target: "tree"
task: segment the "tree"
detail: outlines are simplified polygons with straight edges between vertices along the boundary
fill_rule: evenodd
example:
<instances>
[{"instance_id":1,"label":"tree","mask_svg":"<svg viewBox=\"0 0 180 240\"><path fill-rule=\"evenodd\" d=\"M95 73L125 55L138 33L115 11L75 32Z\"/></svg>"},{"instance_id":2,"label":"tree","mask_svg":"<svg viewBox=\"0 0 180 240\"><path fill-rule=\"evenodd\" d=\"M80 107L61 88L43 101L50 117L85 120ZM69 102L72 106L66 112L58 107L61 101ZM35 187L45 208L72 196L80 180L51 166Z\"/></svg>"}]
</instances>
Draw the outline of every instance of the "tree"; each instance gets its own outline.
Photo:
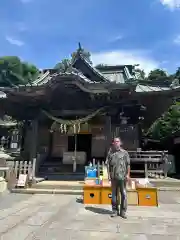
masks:
<instances>
[{"instance_id":1,"label":"tree","mask_svg":"<svg viewBox=\"0 0 180 240\"><path fill-rule=\"evenodd\" d=\"M166 112L158 119L152 124L147 133L147 136L154 139L159 140L164 139L170 136L177 131L179 131L180 129L180 102L177 102L171 106L167 112Z\"/></svg>"},{"instance_id":2,"label":"tree","mask_svg":"<svg viewBox=\"0 0 180 240\"><path fill-rule=\"evenodd\" d=\"M160 69L157 69L153 70L149 73L148 78L148 80L154 82L152 81L160 80L164 80L168 78L168 76L166 72L164 70Z\"/></svg>"},{"instance_id":3,"label":"tree","mask_svg":"<svg viewBox=\"0 0 180 240\"><path fill-rule=\"evenodd\" d=\"M56 64L54 68L59 70L59 71L63 73L67 71L67 70L70 66L71 64L71 60L67 59L63 59L62 61Z\"/></svg>"},{"instance_id":4,"label":"tree","mask_svg":"<svg viewBox=\"0 0 180 240\"><path fill-rule=\"evenodd\" d=\"M24 79L25 83L30 83L34 81L37 77L39 75L39 71L36 66L27 62L22 62L22 75Z\"/></svg>"},{"instance_id":5,"label":"tree","mask_svg":"<svg viewBox=\"0 0 180 240\"><path fill-rule=\"evenodd\" d=\"M143 70L139 68L135 69L135 74L139 81L144 80L146 80L146 78L144 70Z\"/></svg>"},{"instance_id":6,"label":"tree","mask_svg":"<svg viewBox=\"0 0 180 240\"><path fill-rule=\"evenodd\" d=\"M6 56L0 58L0 86L10 86L8 87L16 86L22 84L26 84L35 80L35 79L39 73L39 70L33 65L26 62L21 62L21 61L18 57L14 56Z\"/></svg>"},{"instance_id":7,"label":"tree","mask_svg":"<svg viewBox=\"0 0 180 240\"><path fill-rule=\"evenodd\" d=\"M85 49L81 47L80 43L79 42L79 47L76 51L71 54L71 58L69 59L64 59L60 62L56 64L54 68L57 69L59 69L60 72L66 72L67 70L71 65L79 54L90 64L92 64L91 57L91 56L90 52L86 51Z\"/></svg>"},{"instance_id":8,"label":"tree","mask_svg":"<svg viewBox=\"0 0 180 240\"><path fill-rule=\"evenodd\" d=\"M13 72L9 66L8 62L5 60L0 59L0 86L6 86L13 87L23 82L23 79L21 79L21 76L16 73Z\"/></svg>"},{"instance_id":9,"label":"tree","mask_svg":"<svg viewBox=\"0 0 180 240\"><path fill-rule=\"evenodd\" d=\"M172 79L176 79L180 80L180 67L178 67L175 73L171 75L171 77Z\"/></svg>"}]
</instances>

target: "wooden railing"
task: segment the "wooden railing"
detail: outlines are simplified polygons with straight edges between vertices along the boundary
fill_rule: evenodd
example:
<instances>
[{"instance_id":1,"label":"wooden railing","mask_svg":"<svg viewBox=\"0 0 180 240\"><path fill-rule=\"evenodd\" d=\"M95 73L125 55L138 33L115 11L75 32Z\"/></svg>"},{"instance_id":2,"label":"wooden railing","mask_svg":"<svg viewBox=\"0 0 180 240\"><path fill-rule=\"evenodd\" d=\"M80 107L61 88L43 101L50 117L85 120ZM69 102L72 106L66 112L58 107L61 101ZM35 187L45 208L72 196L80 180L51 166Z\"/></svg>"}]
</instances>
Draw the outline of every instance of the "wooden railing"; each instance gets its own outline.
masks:
<instances>
[{"instance_id":1,"label":"wooden railing","mask_svg":"<svg viewBox=\"0 0 180 240\"><path fill-rule=\"evenodd\" d=\"M144 169L135 169L137 170L132 169L131 172L134 173L144 173L144 174L146 178L150 177L161 178L165 178L167 177L168 165L168 156L167 151L131 151L129 152L131 163L131 164L135 163L138 167L138 164L144 165Z\"/></svg>"},{"instance_id":2,"label":"wooden railing","mask_svg":"<svg viewBox=\"0 0 180 240\"><path fill-rule=\"evenodd\" d=\"M143 174L147 179L148 177L155 178L165 178L167 177L168 165L168 158L167 151L129 151L131 167L131 173L134 174ZM97 166L98 177L100 174L101 176L101 172L105 165L104 160L103 162L97 161L97 163L94 159L93 166ZM136 165L136 169L133 169L132 167L135 163ZM140 166L141 164L141 168Z\"/></svg>"},{"instance_id":3,"label":"wooden railing","mask_svg":"<svg viewBox=\"0 0 180 240\"><path fill-rule=\"evenodd\" d=\"M16 179L18 179L19 175L22 174L27 174L29 176L33 176L33 170L35 166L34 167L35 163L35 162L28 161L22 160L7 160L7 163L8 171L11 172L13 171L14 176L15 174Z\"/></svg>"}]
</instances>

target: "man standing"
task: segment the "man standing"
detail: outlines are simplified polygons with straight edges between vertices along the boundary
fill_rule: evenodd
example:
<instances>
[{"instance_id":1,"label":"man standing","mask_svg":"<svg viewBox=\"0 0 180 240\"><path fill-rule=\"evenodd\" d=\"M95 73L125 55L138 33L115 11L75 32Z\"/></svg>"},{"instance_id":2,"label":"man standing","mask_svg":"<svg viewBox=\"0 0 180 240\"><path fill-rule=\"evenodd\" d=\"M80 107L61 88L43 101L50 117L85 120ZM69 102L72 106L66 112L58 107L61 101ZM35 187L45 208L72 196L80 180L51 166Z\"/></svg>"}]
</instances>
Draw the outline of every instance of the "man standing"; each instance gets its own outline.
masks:
<instances>
[{"instance_id":1,"label":"man standing","mask_svg":"<svg viewBox=\"0 0 180 240\"><path fill-rule=\"evenodd\" d=\"M112 212L112 217L119 215L123 218L128 218L126 217L127 205L127 197L126 184L127 182L130 178L130 160L128 152L122 148L122 143L120 138L114 138L112 146L109 151L108 154L106 161L109 177L111 181L112 191L112 208L113 214ZM121 198L120 213L119 210L118 201L119 199L119 194L121 194Z\"/></svg>"}]
</instances>

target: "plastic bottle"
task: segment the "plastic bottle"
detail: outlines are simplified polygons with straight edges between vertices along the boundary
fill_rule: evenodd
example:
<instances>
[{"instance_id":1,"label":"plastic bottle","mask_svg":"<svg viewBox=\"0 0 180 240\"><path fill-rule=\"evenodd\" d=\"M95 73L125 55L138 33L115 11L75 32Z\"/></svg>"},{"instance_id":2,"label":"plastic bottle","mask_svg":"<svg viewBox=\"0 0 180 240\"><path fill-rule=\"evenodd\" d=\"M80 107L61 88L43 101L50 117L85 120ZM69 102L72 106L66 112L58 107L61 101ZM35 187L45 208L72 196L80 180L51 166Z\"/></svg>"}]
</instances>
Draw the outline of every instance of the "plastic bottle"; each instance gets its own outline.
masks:
<instances>
[{"instance_id":1,"label":"plastic bottle","mask_svg":"<svg viewBox=\"0 0 180 240\"><path fill-rule=\"evenodd\" d=\"M104 176L100 176L99 180L100 178L100 185L102 185L103 177Z\"/></svg>"}]
</instances>

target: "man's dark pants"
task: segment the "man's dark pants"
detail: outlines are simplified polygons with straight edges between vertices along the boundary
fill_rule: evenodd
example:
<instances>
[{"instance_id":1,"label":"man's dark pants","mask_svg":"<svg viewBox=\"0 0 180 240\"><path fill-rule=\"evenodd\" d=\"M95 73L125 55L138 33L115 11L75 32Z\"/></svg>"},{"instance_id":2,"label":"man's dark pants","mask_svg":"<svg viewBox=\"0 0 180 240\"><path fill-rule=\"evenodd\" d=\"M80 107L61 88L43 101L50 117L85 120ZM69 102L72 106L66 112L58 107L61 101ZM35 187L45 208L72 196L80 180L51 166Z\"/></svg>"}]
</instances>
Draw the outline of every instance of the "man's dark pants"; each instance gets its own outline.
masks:
<instances>
[{"instance_id":1,"label":"man's dark pants","mask_svg":"<svg viewBox=\"0 0 180 240\"><path fill-rule=\"evenodd\" d=\"M112 194L112 208L113 212L118 212L119 214L119 203L120 205L120 214L126 213L127 209L127 197L126 184L126 180L117 180L113 179L111 180ZM121 196L121 204L119 201L119 196Z\"/></svg>"}]
</instances>

